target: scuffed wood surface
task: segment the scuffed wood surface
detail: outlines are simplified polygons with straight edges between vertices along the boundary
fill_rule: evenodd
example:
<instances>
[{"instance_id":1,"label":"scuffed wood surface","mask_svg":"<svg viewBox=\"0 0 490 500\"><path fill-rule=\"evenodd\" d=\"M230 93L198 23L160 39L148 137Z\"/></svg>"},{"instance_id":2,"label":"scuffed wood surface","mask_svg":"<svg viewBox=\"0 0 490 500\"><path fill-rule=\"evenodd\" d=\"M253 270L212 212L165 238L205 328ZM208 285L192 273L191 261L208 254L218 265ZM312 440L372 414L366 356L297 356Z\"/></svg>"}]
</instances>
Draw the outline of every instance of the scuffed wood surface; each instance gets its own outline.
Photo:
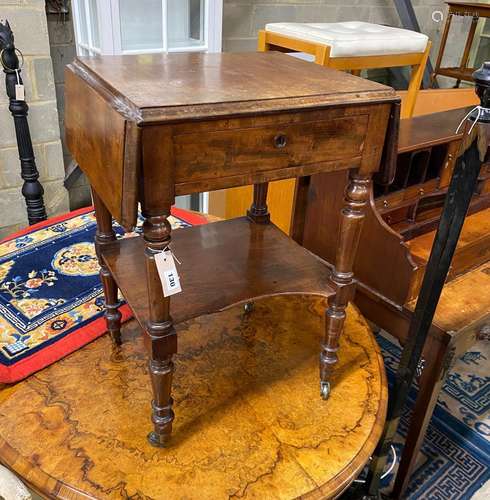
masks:
<instances>
[{"instance_id":1,"label":"scuffed wood surface","mask_svg":"<svg viewBox=\"0 0 490 500\"><path fill-rule=\"evenodd\" d=\"M147 358L136 321L128 322L123 331L123 347L114 350L107 335L21 383L0 391L0 459L42 493L54 498L197 498L324 498L337 495L354 479L372 452L381 432L386 410L387 391L382 360L374 339L365 321L353 307L349 308L345 333L341 340L340 361L334 375L334 388L327 403L320 398L318 375L318 343L323 310L321 299L280 297L257 302L253 314L245 317L240 307L182 324L178 329L180 345L174 380L174 408L177 414L171 445L168 449L153 449L146 441L150 408L151 389L147 380Z\"/></svg>"},{"instance_id":2,"label":"scuffed wood surface","mask_svg":"<svg viewBox=\"0 0 490 500\"><path fill-rule=\"evenodd\" d=\"M485 324L490 324L490 262L487 261L475 269L462 275L451 281L444 286L440 300L437 307L433 323L437 325L441 330L449 332L458 332L464 328L470 328L474 325ZM416 299L406 304L407 310L414 312L416 305ZM475 334L479 332L475 329Z\"/></svg>"}]
</instances>

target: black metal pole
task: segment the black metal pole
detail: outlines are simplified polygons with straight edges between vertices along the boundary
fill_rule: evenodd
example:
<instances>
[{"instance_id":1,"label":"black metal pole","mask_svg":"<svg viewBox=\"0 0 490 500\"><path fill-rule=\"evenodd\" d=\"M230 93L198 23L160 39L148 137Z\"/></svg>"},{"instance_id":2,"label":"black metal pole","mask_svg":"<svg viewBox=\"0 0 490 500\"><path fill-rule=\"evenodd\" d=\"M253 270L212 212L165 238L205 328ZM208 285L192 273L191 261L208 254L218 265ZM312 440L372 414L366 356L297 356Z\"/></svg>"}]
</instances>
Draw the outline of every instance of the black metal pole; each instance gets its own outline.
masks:
<instances>
[{"instance_id":1,"label":"black metal pole","mask_svg":"<svg viewBox=\"0 0 490 500\"><path fill-rule=\"evenodd\" d=\"M4 24L0 21L0 59L6 78L6 90L9 100L9 109L13 117L20 162L21 166L21 176L23 180L22 194L25 199L29 224L33 224L46 219L47 217L43 199L44 190L38 179L39 175L35 161L28 121L28 106L24 99L23 92L23 82L21 76L21 69L14 42L14 36L7 20Z\"/></svg>"},{"instance_id":2,"label":"black metal pole","mask_svg":"<svg viewBox=\"0 0 490 500\"><path fill-rule=\"evenodd\" d=\"M365 489L360 496L367 498L379 498L381 475L386 465L388 453L397 428L408 393L415 376L417 365L434 316L456 247L469 205L476 186L481 165L488 157L490 134L490 63L486 63L473 75L476 85L476 91L481 101L481 108L474 110L466 127L463 153L458 160L449 187L435 239L425 273L417 303L410 325L406 344L403 349L388 407L387 420L381 440L372 459ZM470 125L476 122L473 131L469 133Z\"/></svg>"}]
</instances>

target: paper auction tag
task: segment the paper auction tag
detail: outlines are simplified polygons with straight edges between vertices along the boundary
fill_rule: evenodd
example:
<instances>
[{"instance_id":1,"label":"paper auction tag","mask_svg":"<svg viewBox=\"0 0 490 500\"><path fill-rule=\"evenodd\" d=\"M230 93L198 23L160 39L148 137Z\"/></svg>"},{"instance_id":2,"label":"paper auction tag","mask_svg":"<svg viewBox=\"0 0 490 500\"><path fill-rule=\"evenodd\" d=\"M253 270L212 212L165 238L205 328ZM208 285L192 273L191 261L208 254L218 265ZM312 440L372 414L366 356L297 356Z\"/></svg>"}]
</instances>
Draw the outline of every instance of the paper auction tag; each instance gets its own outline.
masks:
<instances>
[{"instance_id":1,"label":"paper auction tag","mask_svg":"<svg viewBox=\"0 0 490 500\"><path fill-rule=\"evenodd\" d=\"M180 279L177 271L173 255L169 249L155 255L155 260L158 272L162 285L164 297L168 297L181 292L182 290L180 283Z\"/></svg>"},{"instance_id":2,"label":"paper auction tag","mask_svg":"<svg viewBox=\"0 0 490 500\"><path fill-rule=\"evenodd\" d=\"M15 87L15 99L18 100L23 101L25 100L25 96L24 85L20 84L16 84Z\"/></svg>"},{"instance_id":3,"label":"paper auction tag","mask_svg":"<svg viewBox=\"0 0 490 500\"><path fill-rule=\"evenodd\" d=\"M16 76L17 82L15 85L15 99L17 100L24 101L25 99L25 93L24 86L21 82L18 68L14 71L16 72Z\"/></svg>"}]
</instances>

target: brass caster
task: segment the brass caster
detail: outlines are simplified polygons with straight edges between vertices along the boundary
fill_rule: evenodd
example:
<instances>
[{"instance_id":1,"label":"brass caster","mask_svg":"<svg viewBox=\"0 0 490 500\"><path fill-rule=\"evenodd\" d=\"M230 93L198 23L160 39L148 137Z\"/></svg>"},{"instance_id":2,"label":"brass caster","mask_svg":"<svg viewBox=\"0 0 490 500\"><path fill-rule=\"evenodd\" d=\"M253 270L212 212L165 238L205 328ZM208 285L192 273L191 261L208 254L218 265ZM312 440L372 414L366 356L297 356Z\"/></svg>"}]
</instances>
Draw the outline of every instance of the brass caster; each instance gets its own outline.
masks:
<instances>
[{"instance_id":1,"label":"brass caster","mask_svg":"<svg viewBox=\"0 0 490 500\"><path fill-rule=\"evenodd\" d=\"M165 435L160 435L153 431L152 431L148 434L147 438L150 444L155 447L163 448L168 446L169 436Z\"/></svg>"},{"instance_id":2,"label":"brass caster","mask_svg":"<svg viewBox=\"0 0 490 500\"><path fill-rule=\"evenodd\" d=\"M249 314L253 312L254 308L254 303L252 302L246 302L244 306L244 310L245 314Z\"/></svg>"},{"instance_id":3,"label":"brass caster","mask_svg":"<svg viewBox=\"0 0 490 500\"><path fill-rule=\"evenodd\" d=\"M330 384L329 382L321 381L320 384L320 393L323 400L327 400L329 398L331 387L330 389Z\"/></svg>"}]
</instances>

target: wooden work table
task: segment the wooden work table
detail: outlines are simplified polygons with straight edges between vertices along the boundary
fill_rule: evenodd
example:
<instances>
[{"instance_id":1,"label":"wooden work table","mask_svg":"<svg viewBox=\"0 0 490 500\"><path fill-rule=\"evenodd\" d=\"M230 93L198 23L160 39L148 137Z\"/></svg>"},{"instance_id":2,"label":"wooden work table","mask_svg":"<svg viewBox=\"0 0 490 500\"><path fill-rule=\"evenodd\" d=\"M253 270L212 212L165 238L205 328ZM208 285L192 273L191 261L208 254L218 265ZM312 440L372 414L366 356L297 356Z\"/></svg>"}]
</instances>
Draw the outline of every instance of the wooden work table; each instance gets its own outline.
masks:
<instances>
[{"instance_id":1,"label":"wooden work table","mask_svg":"<svg viewBox=\"0 0 490 500\"><path fill-rule=\"evenodd\" d=\"M153 389L153 430L149 437L151 443L161 447L169 441L174 417L171 394L173 367L172 357L177 351L176 323L258 298L284 294L313 294L329 299L320 359L321 394L325 400L330 392L330 377L337 360L338 340L343 328L346 306L353 291L352 267L372 173L379 169L389 123L396 123L397 99L392 89L349 75L326 69L278 53L224 54L182 54L80 58L67 67L65 127L68 147L91 183L98 225L96 242L105 294L107 326L116 344L121 342L117 292L120 288L144 331L150 357L150 372ZM266 203L268 181L349 169L339 248L333 272L329 273L324 263L271 225ZM249 184L254 184L254 200L246 217L188 229L172 236L167 218L176 196ZM178 259L183 293L165 298L154 258L170 246ZM135 226L138 202L145 218L142 237L117 240L111 226L113 217L128 230Z\"/></svg>"}]
</instances>

